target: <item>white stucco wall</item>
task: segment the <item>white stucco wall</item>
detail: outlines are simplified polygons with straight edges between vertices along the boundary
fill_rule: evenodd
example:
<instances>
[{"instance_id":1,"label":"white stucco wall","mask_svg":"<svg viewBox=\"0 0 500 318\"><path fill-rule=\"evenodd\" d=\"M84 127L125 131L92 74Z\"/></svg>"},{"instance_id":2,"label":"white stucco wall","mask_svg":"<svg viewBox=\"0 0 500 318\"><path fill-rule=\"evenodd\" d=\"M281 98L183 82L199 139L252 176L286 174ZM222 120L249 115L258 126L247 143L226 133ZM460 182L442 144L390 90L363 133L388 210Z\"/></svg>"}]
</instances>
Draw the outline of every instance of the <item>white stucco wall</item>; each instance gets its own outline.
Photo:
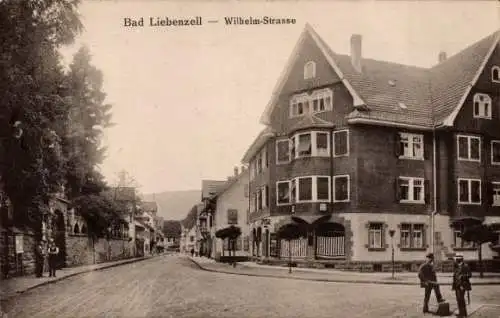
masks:
<instances>
[{"instance_id":1,"label":"white stucco wall","mask_svg":"<svg viewBox=\"0 0 500 318\"><path fill-rule=\"evenodd\" d=\"M239 175L236 181L227 188L222 193L218 195L216 205L216 212L214 216L213 234L218 230L231 226L228 223L228 210L233 209L237 210L238 219L238 223L233 225L240 227L242 233L239 238L241 245L241 250L236 252L236 255L243 256L248 256L250 251L244 251L244 238L249 236L249 227L247 224L247 213L249 205L249 199L245 195L245 185L247 185L249 181L248 169ZM216 238L214 237L215 242L214 245L215 249L213 254L215 257L215 253L222 253L223 243L221 239ZM224 255L228 255L226 251Z\"/></svg>"}]
</instances>

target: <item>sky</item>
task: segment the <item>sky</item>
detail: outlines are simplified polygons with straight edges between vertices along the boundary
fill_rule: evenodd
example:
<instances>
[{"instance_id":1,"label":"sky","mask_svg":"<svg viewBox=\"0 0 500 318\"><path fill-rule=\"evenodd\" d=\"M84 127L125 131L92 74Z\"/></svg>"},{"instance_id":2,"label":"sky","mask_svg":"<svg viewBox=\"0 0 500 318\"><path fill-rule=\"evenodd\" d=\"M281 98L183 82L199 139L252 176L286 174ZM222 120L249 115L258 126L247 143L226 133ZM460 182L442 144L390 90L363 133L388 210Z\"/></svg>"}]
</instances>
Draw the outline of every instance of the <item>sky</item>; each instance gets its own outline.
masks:
<instances>
[{"instance_id":1,"label":"sky","mask_svg":"<svg viewBox=\"0 0 500 318\"><path fill-rule=\"evenodd\" d=\"M497 1L357 1L353 2L331 1L147 1L124 1L83 1L79 10L85 29L72 47L64 48L63 52L68 62L81 44L86 44L91 50L93 64L103 72L106 102L113 104L113 120L116 125L105 132L104 143L108 149L106 159L101 168L102 172L110 182L114 182L118 171L125 170L138 181L142 193L182 190L201 189L201 179L224 179L233 173L234 166L240 166L243 155L263 127L258 121L269 101L274 88L306 23L310 24L336 53L349 54L350 36L355 33L362 35L362 53L364 57L426 67L436 64L439 51L447 51L448 57L500 28L500 9ZM162 17L178 18L202 16L203 26L177 27L150 27L136 28L124 27L124 18ZM267 16L297 19L295 25L254 25L228 26L223 23L225 16ZM210 25L207 20L220 20Z\"/></svg>"}]
</instances>

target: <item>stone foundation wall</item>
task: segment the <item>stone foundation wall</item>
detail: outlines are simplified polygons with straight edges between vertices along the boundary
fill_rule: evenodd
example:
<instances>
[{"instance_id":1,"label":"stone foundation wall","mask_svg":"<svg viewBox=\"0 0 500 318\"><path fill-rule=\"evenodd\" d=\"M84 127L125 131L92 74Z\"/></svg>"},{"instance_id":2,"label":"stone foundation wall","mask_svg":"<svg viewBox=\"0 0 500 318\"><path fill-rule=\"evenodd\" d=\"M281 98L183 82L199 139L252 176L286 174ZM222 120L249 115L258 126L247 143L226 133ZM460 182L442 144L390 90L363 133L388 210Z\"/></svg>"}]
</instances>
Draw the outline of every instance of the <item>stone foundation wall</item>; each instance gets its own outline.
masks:
<instances>
[{"instance_id":1,"label":"stone foundation wall","mask_svg":"<svg viewBox=\"0 0 500 318\"><path fill-rule=\"evenodd\" d=\"M2 248L0 252L1 256L1 269L3 277L9 277L27 275L33 274L35 270L35 256L34 254L36 242L33 233L26 231L15 230L9 231L4 230L0 233L1 247ZM22 250L16 251L16 236L19 238ZM7 249L7 255L6 256L6 248Z\"/></svg>"},{"instance_id":2,"label":"stone foundation wall","mask_svg":"<svg viewBox=\"0 0 500 318\"><path fill-rule=\"evenodd\" d=\"M132 257L131 246L128 239L112 239L108 240L103 238L97 239L93 242L90 238L85 235L69 235L67 238L67 253L66 260L68 266L74 266L85 265L128 258Z\"/></svg>"}]
</instances>

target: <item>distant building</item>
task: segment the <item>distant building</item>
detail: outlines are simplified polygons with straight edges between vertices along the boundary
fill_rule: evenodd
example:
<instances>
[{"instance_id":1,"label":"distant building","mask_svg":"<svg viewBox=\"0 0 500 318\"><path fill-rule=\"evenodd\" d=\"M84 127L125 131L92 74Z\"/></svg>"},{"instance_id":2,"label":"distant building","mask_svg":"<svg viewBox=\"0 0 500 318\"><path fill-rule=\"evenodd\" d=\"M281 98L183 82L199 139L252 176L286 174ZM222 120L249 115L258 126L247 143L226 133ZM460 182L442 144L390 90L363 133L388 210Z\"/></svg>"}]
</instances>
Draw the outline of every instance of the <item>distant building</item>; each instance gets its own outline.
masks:
<instances>
[{"instance_id":1,"label":"distant building","mask_svg":"<svg viewBox=\"0 0 500 318\"><path fill-rule=\"evenodd\" d=\"M213 242L213 246L211 256L215 258L222 255L228 255L230 246L229 241L216 238L215 233L219 230L226 228L230 226L235 226L240 228L242 233L240 237L236 240L236 256L250 256L249 241L249 228L248 224L249 202L248 196L249 176L248 170L244 169L238 174L238 168L235 168L234 175L215 196L216 205L215 212L213 216L213 224L211 230L211 235Z\"/></svg>"}]
</instances>

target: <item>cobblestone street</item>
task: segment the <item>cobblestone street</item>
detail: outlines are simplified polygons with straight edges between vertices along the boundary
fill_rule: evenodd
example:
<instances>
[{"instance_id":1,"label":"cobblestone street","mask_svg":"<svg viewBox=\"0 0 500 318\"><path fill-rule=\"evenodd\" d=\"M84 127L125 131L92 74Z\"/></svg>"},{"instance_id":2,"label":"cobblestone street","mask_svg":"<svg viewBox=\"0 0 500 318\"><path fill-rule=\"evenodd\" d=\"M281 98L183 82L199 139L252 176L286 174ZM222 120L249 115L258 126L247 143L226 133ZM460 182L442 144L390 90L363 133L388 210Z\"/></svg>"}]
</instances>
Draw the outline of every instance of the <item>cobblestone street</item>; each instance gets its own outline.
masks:
<instances>
[{"instance_id":1,"label":"cobblestone street","mask_svg":"<svg viewBox=\"0 0 500 318\"><path fill-rule=\"evenodd\" d=\"M362 284L329 283L275 278L242 276L202 271L187 258L175 256L163 256L144 261L75 276L50 285L42 286L15 297L2 305L9 317L275 317L422 317L420 305L423 291L415 286ZM470 317L493 318L499 317L500 301L498 286L477 286L470 295L474 304L497 304L497 306L485 307ZM451 290L443 288L444 295L454 307Z\"/></svg>"}]
</instances>

